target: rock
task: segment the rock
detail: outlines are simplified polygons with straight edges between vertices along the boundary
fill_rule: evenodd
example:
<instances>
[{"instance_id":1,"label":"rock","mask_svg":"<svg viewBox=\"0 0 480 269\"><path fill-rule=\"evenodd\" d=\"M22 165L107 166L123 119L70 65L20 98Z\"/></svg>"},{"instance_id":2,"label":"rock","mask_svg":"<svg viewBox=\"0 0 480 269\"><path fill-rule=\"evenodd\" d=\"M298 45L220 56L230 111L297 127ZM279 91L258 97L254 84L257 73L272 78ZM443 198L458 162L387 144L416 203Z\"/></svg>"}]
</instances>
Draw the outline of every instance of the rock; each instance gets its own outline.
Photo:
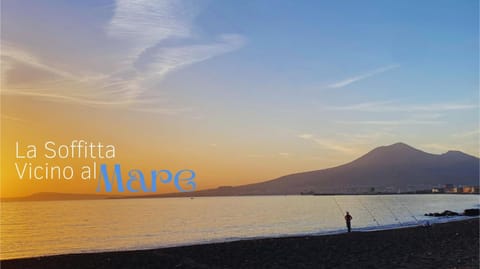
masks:
<instances>
[{"instance_id":1,"label":"rock","mask_svg":"<svg viewBox=\"0 0 480 269\"><path fill-rule=\"evenodd\" d=\"M479 216L480 214L480 209L476 208L477 209L465 209L463 215L468 216Z\"/></svg>"},{"instance_id":2,"label":"rock","mask_svg":"<svg viewBox=\"0 0 480 269\"><path fill-rule=\"evenodd\" d=\"M465 209L463 213L464 214L460 214L456 212L448 210L443 211L443 212L426 213L423 215L428 216L436 217L453 216L458 216L462 215L466 216L479 216L480 214L480 209L476 208L471 208L473 209Z\"/></svg>"},{"instance_id":3,"label":"rock","mask_svg":"<svg viewBox=\"0 0 480 269\"><path fill-rule=\"evenodd\" d=\"M438 212L425 214L425 216L444 217L442 216L457 216L461 214L458 213L453 211L447 210L446 210L440 213Z\"/></svg>"}]
</instances>

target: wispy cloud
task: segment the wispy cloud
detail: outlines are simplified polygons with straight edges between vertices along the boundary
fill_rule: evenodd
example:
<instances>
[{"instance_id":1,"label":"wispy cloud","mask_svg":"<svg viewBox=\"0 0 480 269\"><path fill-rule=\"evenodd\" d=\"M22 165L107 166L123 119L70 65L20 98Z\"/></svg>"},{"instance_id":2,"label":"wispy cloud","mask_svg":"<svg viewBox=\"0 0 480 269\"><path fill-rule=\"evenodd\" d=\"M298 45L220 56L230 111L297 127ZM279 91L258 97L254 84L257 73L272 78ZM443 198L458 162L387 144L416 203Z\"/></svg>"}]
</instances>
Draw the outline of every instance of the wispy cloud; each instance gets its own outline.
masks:
<instances>
[{"instance_id":1,"label":"wispy cloud","mask_svg":"<svg viewBox=\"0 0 480 269\"><path fill-rule=\"evenodd\" d=\"M305 139L312 139L314 136L311 134L301 134L297 136L300 138Z\"/></svg>"},{"instance_id":2,"label":"wispy cloud","mask_svg":"<svg viewBox=\"0 0 480 269\"><path fill-rule=\"evenodd\" d=\"M384 102L378 102L362 103L343 106L335 106L327 107L327 109L334 110L354 111L373 112L438 112L445 111L464 110L477 109L479 105L475 104L455 103L448 103L426 104L408 104L404 105L400 104L396 104L390 101Z\"/></svg>"},{"instance_id":3,"label":"wispy cloud","mask_svg":"<svg viewBox=\"0 0 480 269\"><path fill-rule=\"evenodd\" d=\"M388 71L396 68L400 66L396 64L394 65L390 65L372 70L368 72L348 78L345 79L328 85L329 88L342 88L354 83L368 78Z\"/></svg>"},{"instance_id":4,"label":"wispy cloud","mask_svg":"<svg viewBox=\"0 0 480 269\"><path fill-rule=\"evenodd\" d=\"M170 72L183 67L206 60L213 57L235 50L241 47L245 42L242 36L234 34L226 34L218 37L218 38L215 42L202 44L193 44L181 46L165 47L161 45L151 48L149 53L141 58L148 58L144 61L139 60L135 63L135 67L147 75L143 75L143 77L149 76L151 77L161 78Z\"/></svg>"},{"instance_id":5,"label":"wispy cloud","mask_svg":"<svg viewBox=\"0 0 480 269\"><path fill-rule=\"evenodd\" d=\"M480 135L480 131L478 128L477 130L473 130L469 131L461 132L453 134L452 133L452 137L459 138L476 137L478 138Z\"/></svg>"},{"instance_id":6,"label":"wispy cloud","mask_svg":"<svg viewBox=\"0 0 480 269\"><path fill-rule=\"evenodd\" d=\"M190 110L172 103L159 105L154 102L164 100L165 90L158 90L158 83L172 72L240 48L246 43L245 37L237 34L220 34L216 36L199 35L193 22L201 10L199 3L180 0L115 0L112 18L105 27L105 35L118 41L119 48L124 50L115 57L121 63L115 65L117 69L92 74L87 70L73 73L65 70L66 63L56 66L30 52L21 50L18 46L2 46L2 89L2 94L28 96L55 102L65 102L78 104L123 108L139 111L167 114L183 113ZM20 85L10 83L9 75L29 72L33 69L50 74L48 80L28 84L28 80ZM98 60L105 60L101 56ZM24 66L30 67L27 71Z\"/></svg>"},{"instance_id":7,"label":"wispy cloud","mask_svg":"<svg viewBox=\"0 0 480 269\"><path fill-rule=\"evenodd\" d=\"M34 55L24 50L15 47L15 46L2 42L1 47L0 54L2 62L2 80L6 78L7 72L13 70L18 63L24 65L61 77L65 79L72 79L76 80L77 76L64 70L63 68L57 67L51 64L47 64Z\"/></svg>"},{"instance_id":8,"label":"wispy cloud","mask_svg":"<svg viewBox=\"0 0 480 269\"><path fill-rule=\"evenodd\" d=\"M314 143L323 147L330 150L337 151L344 153L351 154L355 153L355 151L353 148L345 146L342 143L329 139L318 137L314 135L306 133L307 134L300 134L296 137L306 140L314 142Z\"/></svg>"},{"instance_id":9,"label":"wispy cloud","mask_svg":"<svg viewBox=\"0 0 480 269\"><path fill-rule=\"evenodd\" d=\"M167 115L175 115L184 113L189 112L193 110L193 108L189 107L148 107L148 106L144 108L142 107L132 107L129 109L133 111L144 112Z\"/></svg>"},{"instance_id":10,"label":"wispy cloud","mask_svg":"<svg viewBox=\"0 0 480 269\"><path fill-rule=\"evenodd\" d=\"M246 38L237 34L221 34L212 41L206 41L193 33L192 21L199 12L198 8L191 3L187 4L185 1L171 0L139 0L135 1L123 0L116 0L114 15L107 27L107 35L119 39L131 46L124 61L125 67L114 76L117 81L117 86L123 86L127 98L134 98L151 88L151 85L160 81L171 72L237 49L243 46ZM169 40L173 45L165 43Z\"/></svg>"},{"instance_id":11,"label":"wispy cloud","mask_svg":"<svg viewBox=\"0 0 480 269\"><path fill-rule=\"evenodd\" d=\"M189 38L192 34L192 20L199 11L191 5L187 5L185 1L169 0L137 0L133 1L129 0L115 0L114 15L106 27L106 31L109 36L120 39L129 43L130 47L129 59L134 60L145 50L153 46L162 40L174 38Z\"/></svg>"},{"instance_id":12,"label":"wispy cloud","mask_svg":"<svg viewBox=\"0 0 480 269\"><path fill-rule=\"evenodd\" d=\"M336 121L337 123L346 124L368 125L380 125L388 126L409 125L436 125L445 123L444 121L426 120L405 119L401 119L399 120L379 120L357 121Z\"/></svg>"},{"instance_id":13,"label":"wispy cloud","mask_svg":"<svg viewBox=\"0 0 480 269\"><path fill-rule=\"evenodd\" d=\"M23 122L24 120L20 118L4 114L1 114L1 118L4 120L18 121Z\"/></svg>"},{"instance_id":14,"label":"wispy cloud","mask_svg":"<svg viewBox=\"0 0 480 269\"><path fill-rule=\"evenodd\" d=\"M439 152L445 152L450 150L454 150L456 147L449 146L441 144L433 143L429 143L431 144L424 144L420 145L420 147L432 150Z\"/></svg>"}]
</instances>

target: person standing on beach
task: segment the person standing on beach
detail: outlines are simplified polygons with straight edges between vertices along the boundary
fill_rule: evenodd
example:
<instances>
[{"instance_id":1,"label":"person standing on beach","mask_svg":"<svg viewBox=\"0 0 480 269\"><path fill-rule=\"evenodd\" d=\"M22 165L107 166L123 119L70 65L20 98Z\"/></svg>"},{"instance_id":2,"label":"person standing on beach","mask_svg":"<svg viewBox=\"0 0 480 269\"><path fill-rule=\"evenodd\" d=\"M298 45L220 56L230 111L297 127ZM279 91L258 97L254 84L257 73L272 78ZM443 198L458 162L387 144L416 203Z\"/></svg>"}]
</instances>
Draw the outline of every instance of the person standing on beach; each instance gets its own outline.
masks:
<instances>
[{"instance_id":1,"label":"person standing on beach","mask_svg":"<svg viewBox=\"0 0 480 269\"><path fill-rule=\"evenodd\" d=\"M351 220L353 219L352 216L348 213L350 212L346 212L345 218L346 224L348 231L349 232L351 232Z\"/></svg>"}]
</instances>

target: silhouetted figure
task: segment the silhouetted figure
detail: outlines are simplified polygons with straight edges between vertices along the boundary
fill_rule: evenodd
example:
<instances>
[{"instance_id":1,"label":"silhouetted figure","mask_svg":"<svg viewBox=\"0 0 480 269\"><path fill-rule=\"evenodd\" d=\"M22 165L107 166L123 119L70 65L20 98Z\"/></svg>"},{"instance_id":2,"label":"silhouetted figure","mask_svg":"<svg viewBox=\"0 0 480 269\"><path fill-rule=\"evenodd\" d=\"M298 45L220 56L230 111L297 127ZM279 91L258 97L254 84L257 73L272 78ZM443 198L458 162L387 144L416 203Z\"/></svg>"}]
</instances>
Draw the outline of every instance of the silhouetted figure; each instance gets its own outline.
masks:
<instances>
[{"instance_id":1,"label":"silhouetted figure","mask_svg":"<svg viewBox=\"0 0 480 269\"><path fill-rule=\"evenodd\" d=\"M346 224L348 231L349 232L351 232L351 220L353 219L352 216L348 213L350 212L346 212L345 218Z\"/></svg>"}]
</instances>

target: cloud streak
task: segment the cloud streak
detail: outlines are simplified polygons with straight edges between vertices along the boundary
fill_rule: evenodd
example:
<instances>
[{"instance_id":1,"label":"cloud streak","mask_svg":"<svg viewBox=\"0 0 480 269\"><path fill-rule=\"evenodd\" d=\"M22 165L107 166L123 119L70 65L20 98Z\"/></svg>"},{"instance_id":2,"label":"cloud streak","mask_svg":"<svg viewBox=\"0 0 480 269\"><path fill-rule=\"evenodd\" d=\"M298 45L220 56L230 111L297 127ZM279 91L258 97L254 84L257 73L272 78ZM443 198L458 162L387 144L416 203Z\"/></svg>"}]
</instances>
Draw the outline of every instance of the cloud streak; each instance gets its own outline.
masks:
<instances>
[{"instance_id":1,"label":"cloud streak","mask_svg":"<svg viewBox=\"0 0 480 269\"><path fill-rule=\"evenodd\" d=\"M246 38L237 34L221 34L212 41L204 41L196 36L193 32L192 21L199 12L198 7L187 5L185 1L171 0L139 0L135 1L125 0L116 0L115 5L115 12L106 29L108 35L127 43L130 47L124 62L125 66L115 77L117 84L121 85L126 98L132 99L148 90L153 83L157 83L170 73L193 64L207 60L213 57L233 51L243 46ZM166 41L169 41L175 45L168 45Z\"/></svg>"},{"instance_id":2,"label":"cloud streak","mask_svg":"<svg viewBox=\"0 0 480 269\"><path fill-rule=\"evenodd\" d=\"M172 0L115 0L114 15L106 27L106 31L109 36L128 42L130 46L130 58L133 59L137 57L146 49L165 39L178 38L187 38L191 37L192 21L196 14L196 10L182 1Z\"/></svg>"},{"instance_id":3,"label":"cloud streak","mask_svg":"<svg viewBox=\"0 0 480 269\"><path fill-rule=\"evenodd\" d=\"M344 153L351 154L355 153L355 151L353 148L347 147L343 145L340 143L333 141L329 139L318 137L312 134L300 134L296 137L309 141L311 141L318 145L322 146L322 147L327 149Z\"/></svg>"},{"instance_id":4,"label":"cloud streak","mask_svg":"<svg viewBox=\"0 0 480 269\"><path fill-rule=\"evenodd\" d=\"M2 114L0 115L2 119L7 120L15 121L24 122L24 120L17 117L10 116L5 114Z\"/></svg>"},{"instance_id":5,"label":"cloud streak","mask_svg":"<svg viewBox=\"0 0 480 269\"><path fill-rule=\"evenodd\" d=\"M368 125L381 125L388 126L409 125L436 125L445 123L444 121L424 120L406 119L402 119L404 120L386 120L382 121L378 120L362 121L337 121L337 123L346 124Z\"/></svg>"},{"instance_id":6,"label":"cloud streak","mask_svg":"<svg viewBox=\"0 0 480 269\"><path fill-rule=\"evenodd\" d=\"M65 79L69 79L76 80L77 76L64 70L61 68L53 66L50 64L46 64L44 63L34 55L23 50L17 48L9 44L4 44L4 42L1 46L0 55L2 62L2 80L6 78L7 72L15 68L16 64L22 64L57 76Z\"/></svg>"},{"instance_id":7,"label":"cloud streak","mask_svg":"<svg viewBox=\"0 0 480 269\"><path fill-rule=\"evenodd\" d=\"M392 102L388 101L389 102L378 102L362 103L343 106L335 106L327 107L327 109L332 110L350 111L369 112L438 112L447 111L466 110L477 109L479 105L475 104L455 103L447 103L425 104L417 104L409 105L396 104Z\"/></svg>"},{"instance_id":8,"label":"cloud streak","mask_svg":"<svg viewBox=\"0 0 480 269\"><path fill-rule=\"evenodd\" d=\"M353 76L349 78L333 83L327 86L327 87L332 88L342 88L357 82L374 76L388 71L399 67L399 65L389 65L384 67L373 70L359 75Z\"/></svg>"},{"instance_id":9,"label":"cloud streak","mask_svg":"<svg viewBox=\"0 0 480 269\"><path fill-rule=\"evenodd\" d=\"M199 3L180 0L115 0L114 5L113 16L105 26L105 34L113 40L118 41L117 57L113 57L117 63L116 70L108 70L92 74L87 70L80 70L81 73L71 73L60 67L53 65L29 52L21 50L18 46L2 46L2 94L25 96L56 102L63 102L107 107L126 108L137 111L167 114L184 113L192 109L165 103L159 109L157 101L164 100L165 90L158 91L158 83L171 73L189 66L238 49L245 45L246 39L242 35L225 33L214 36L199 36L193 21L200 11ZM44 75L41 81L30 80L22 75L32 73ZM10 74L21 79L21 83L15 83L8 79ZM146 97L151 102L145 102Z\"/></svg>"},{"instance_id":10,"label":"cloud streak","mask_svg":"<svg viewBox=\"0 0 480 269\"><path fill-rule=\"evenodd\" d=\"M476 137L478 138L480 135L480 130L478 129L476 130L467 131L453 134L452 133L452 137L459 138L466 138L471 137L475 138Z\"/></svg>"}]
</instances>

